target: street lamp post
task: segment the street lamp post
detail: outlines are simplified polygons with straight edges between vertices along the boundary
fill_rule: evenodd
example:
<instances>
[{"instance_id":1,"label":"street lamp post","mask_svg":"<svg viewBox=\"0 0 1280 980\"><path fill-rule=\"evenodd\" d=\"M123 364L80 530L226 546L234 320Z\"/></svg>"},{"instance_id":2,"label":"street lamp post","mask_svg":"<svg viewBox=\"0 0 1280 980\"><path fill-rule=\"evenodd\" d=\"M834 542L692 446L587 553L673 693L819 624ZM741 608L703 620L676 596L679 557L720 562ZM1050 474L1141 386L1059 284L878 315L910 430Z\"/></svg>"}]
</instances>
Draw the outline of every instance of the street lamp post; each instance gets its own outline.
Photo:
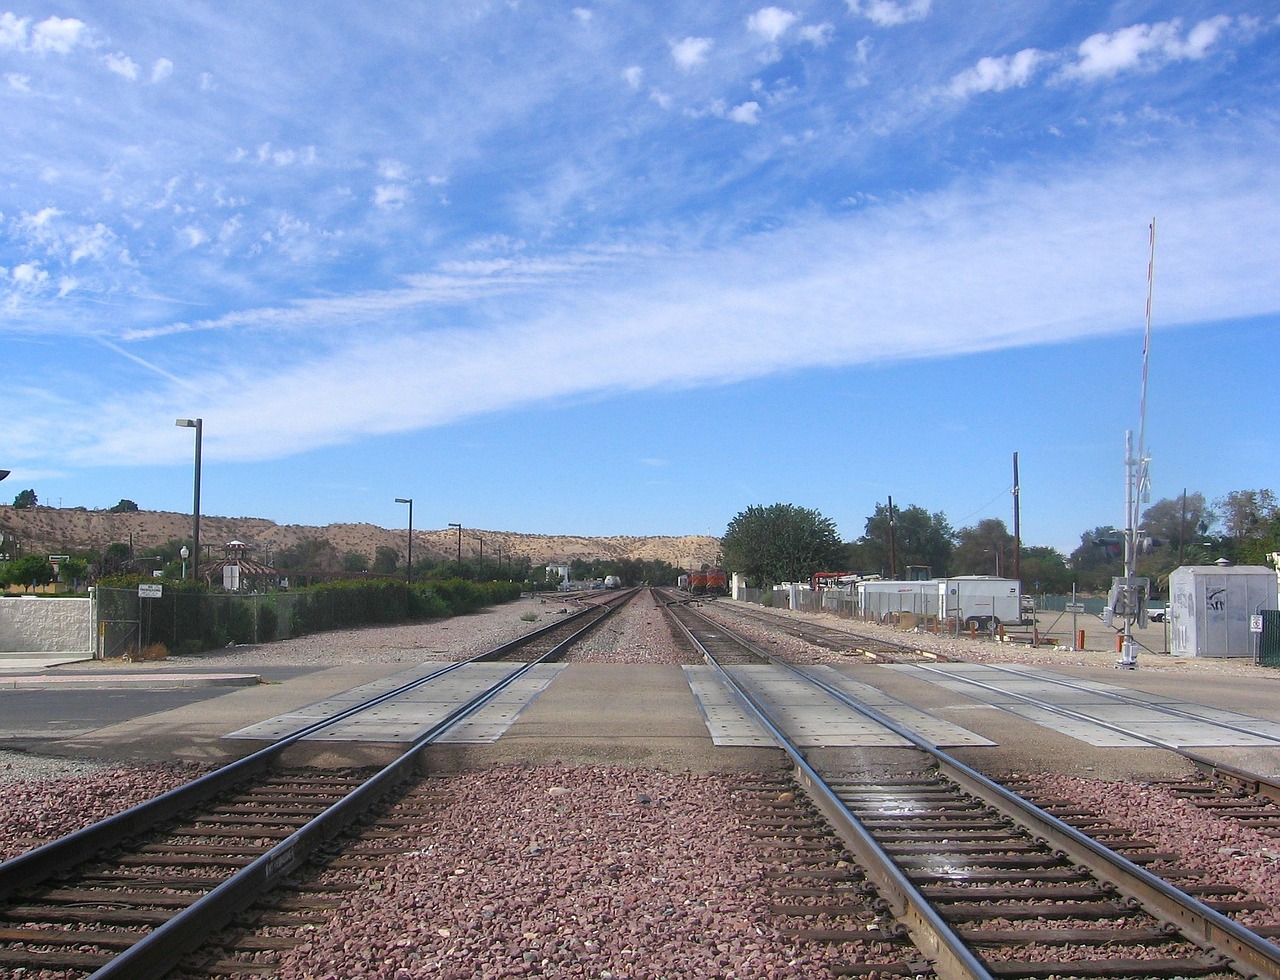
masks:
<instances>
[{"instance_id":1,"label":"street lamp post","mask_svg":"<svg viewBox=\"0 0 1280 980\"><path fill-rule=\"evenodd\" d=\"M188 548L184 545L180 549L179 553L182 560L182 577L185 581L186 575L186 562L190 553Z\"/></svg>"},{"instance_id":2,"label":"street lamp post","mask_svg":"<svg viewBox=\"0 0 1280 980\"><path fill-rule=\"evenodd\" d=\"M462 525L459 523L451 523L447 526L457 529L457 556L456 561L460 568L461 565L461 553Z\"/></svg>"},{"instance_id":3,"label":"street lamp post","mask_svg":"<svg viewBox=\"0 0 1280 980\"><path fill-rule=\"evenodd\" d=\"M395 498L395 503L408 504L408 546L407 569L407 583L412 584L412 545L413 523L413 498Z\"/></svg>"},{"instance_id":4,"label":"street lamp post","mask_svg":"<svg viewBox=\"0 0 1280 980\"><path fill-rule=\"evenodd\" d=\"M200 509L202 434L202 419L175 419L175 426L195 428L194 483L193 515L192 580L198 580L198 568L200 557L200 541L199 537Z\"/></svg>"}]
</instances>

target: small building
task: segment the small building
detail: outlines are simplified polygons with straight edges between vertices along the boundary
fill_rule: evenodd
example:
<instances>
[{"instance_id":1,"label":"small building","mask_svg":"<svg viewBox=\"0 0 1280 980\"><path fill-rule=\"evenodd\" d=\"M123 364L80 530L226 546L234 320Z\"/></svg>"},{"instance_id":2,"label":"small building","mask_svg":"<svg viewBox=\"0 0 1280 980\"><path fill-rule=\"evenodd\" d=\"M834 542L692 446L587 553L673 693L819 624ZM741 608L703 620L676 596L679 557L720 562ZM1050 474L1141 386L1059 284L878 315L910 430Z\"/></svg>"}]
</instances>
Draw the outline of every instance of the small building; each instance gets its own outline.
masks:
<instances>
[{"instance_id":1,"label":"small building","mask_svg":"<svg viewBox=\"0 0 1280 980\"><path fill-rule=\"evenodd\" d=\"M1259 636L1250 630L1250 618L1266 610L1277 610L1277 575L1273 569L1263 566L1181 566L1170 574L1169 624L1171 655L1187 657L1254 657Z\"/></svg>"},{"instance_id":2,"label":"small building","mask_svg":"<svg viewBox=\"0 0 1280 980\"><path fill-rule=\"evenodd\" d=\"M570 568L569 564L552 563L547 565L545 569L546 573L546 578L549 582L554 581L558 583L568 583L570 579Z\"/></svg>"},{"instance_id":3,"label":"small building","mask_svg":"<svg viewBox=\"0 0 1280 980\"><path fill-rule=\"evenodd\" d=\"M200 566L200 574L209 586L220 585L227 591L262 591L280 585L282 576L278 569L248 558L249 546L242 541L234 540L225 545L225 558Z\"/></svg>"}]
</instances>

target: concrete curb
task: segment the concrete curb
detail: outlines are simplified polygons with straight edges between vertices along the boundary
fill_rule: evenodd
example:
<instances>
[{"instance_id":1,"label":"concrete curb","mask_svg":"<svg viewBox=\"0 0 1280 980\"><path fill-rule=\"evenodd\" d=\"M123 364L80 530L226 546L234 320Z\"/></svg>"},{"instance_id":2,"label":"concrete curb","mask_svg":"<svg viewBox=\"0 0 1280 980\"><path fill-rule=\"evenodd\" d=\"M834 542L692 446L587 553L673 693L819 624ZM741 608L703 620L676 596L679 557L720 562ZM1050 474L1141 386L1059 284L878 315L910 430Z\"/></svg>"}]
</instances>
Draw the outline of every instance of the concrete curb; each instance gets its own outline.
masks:
<instances>
[{"instance_id":1,"label":"concrete curb","mask_svg":"<svg viewBox=\"0 0 1280 980\"><path fill-rule=\"evenodd\" d=\"M99 690L143 688L153 690L164 690L207 687L227 687L254 686L264 682L259 674L202 674L148 673L143 674L95 675L84 674L7 676L0 674L0 690L31 689L58 690Z\"/></svg>"}]
</instances>

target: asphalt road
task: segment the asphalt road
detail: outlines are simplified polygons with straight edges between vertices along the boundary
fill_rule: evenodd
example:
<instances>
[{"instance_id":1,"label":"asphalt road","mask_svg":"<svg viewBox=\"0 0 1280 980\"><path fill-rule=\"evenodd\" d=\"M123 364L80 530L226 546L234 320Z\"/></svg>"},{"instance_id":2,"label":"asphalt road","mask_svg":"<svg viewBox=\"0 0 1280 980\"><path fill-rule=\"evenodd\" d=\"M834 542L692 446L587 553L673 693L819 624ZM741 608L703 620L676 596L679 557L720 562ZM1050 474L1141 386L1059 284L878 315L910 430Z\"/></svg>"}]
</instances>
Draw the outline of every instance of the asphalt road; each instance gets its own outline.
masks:
<instances>
[{"instance_id":1,"label":"asphalt road","mask_svg":"<svg viewBox=\"0 0 1280 980\"><path fill-rule=\"evenodd\" d=\"M104 675L102 689L24 688L0 691L0 748L15 748L82 735L121 722L138 720L150 715L220 698L242 689L236 686L202 686L178 688L122 687L113 688L111 675ZM258 674L266 683L277 684L314 672L315 668L250 667L236 672ZM172 671L159 664L157 673L193 675L215 671L188 670ZM73 664L61 673L78 673Z\"/></svg>"}]
</instances>

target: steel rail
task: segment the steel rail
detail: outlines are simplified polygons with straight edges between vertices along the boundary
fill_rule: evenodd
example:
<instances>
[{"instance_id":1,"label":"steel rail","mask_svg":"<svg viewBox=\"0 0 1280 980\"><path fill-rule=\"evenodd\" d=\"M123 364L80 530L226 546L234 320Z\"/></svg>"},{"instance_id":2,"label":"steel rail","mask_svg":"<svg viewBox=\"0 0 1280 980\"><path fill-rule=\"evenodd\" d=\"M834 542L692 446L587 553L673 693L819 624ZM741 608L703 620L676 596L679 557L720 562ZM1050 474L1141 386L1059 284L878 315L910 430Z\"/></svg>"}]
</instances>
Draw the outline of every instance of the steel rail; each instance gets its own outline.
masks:
<instances>
[{"instance_id":1,"label":"steel rail","mask_svg":"<svg viewBox=\"0 0 1280 980\"><path fill-rule=\"evenodd\" d=\"M519 667L445 716L418 738L408 750L366 782L250 863L91 975L90 980L160 980L190 952L303 863L322 844L338 834L399 785L408 781L416 771L419 753L455 725L496 697L500 692L538 666L558 658L570 647L623 606L635 593L624 594L616 601L592 607L584 612L596 616L538 658ZM566 619L554 625L563 627Z\"/></svg>"},{"instance_id":2,"label":"steel rail","mask_svg":"<svg viewBox=\"0 0 1280 980\"><path fill-rule=\"evenodd\" d=\"M599 606L593 606L465 661L448 665L297 730L244 757L181 786L0 864L0 900L19 889L35 885L111 846L145 831L158 822L172 818L192 807L272 768L286 749L311 735L412 690L475 661L496 659L547 634L564 628L565 624L598 615Z\"/></svg>"},{"instance_id":3,"label":"steel rail","mask_svg":"<svg viewBox=\"0 0 1280 980\"><path fill-rule=\"evenodd\" d=\"M805 640L828 649L835 649L821 641L839 642L851 651L860 652L867 656L885 656L895 652L913 658L909 662L917 662L916 658L946 662L950 660L949 656L919 647L874 635L835 628L741 608L736 605L724 608L728 615L742 618ZM884 648L884 651L864 650L863 646Z\"/></svg>"},{"instance_id":4,"label":"steel rail","mask_svg":"<svg viewBox=\"0 0 1280 980\"><path fill-rule=\"evenodd\" d=\"M1098 871L1122 893L1142 904L1149 912L1176 926L1189 940L1214 949L1228 957L1235 969L1247 975L1280 976L1280 948L1138 865L1130 861L951 756L872 707L858 702L810 673L773 658L777 664L805 678L842 703L894 732L933 758L941 772L971 794L989 802L1004 815L1034 835L1047 840L1075 862Z\"/></svg>"},{"instance_id":5,"label":"steel rail","mask_svg":"<svg viewBox=\"0 0 1280 980\"><path fill-rule=\"evenodd\" d=\"M1230 780L1280 803L1280 785L1265 778L1192 752L1178 745L1069 708L1026 695L1004 690L978 680L947 672L930 665L915 664L909 666L969 685L1068 719L1084 722L1176 754L1187 760L1204 772L1229 774ZM1238 729L1206 719L1194 718L1197 722L1247 734L1257 734L1245 729ZM1151 707L1156 707L1133 698L1130 703ZM1038 676L1009 671L1017 676ZM1065 682L1056 682L1069 687ZM1129 700L1122 697L1116 700Z\"/></svg>"},{"instance_id":6,"label":"steel rail","mask_svg":"<svg viewBox=\"0 0 1280 980\"><path fill-rule=\"evenodd\" d=\"M783 731L766 708L729 673L673 612L672 619L709 665L716 670L745 711L763 727L793 762L797 781L807 790L815 805L862 864L867 874L922 953L931 959L938 980L987 980L993 976L974 953L860 822L823 778L808 762L799 748ZM685 607L685 613L699 618L734 637L752 649L762 653L748 641L699 613Z\"/></svg>"}]
</instances>

